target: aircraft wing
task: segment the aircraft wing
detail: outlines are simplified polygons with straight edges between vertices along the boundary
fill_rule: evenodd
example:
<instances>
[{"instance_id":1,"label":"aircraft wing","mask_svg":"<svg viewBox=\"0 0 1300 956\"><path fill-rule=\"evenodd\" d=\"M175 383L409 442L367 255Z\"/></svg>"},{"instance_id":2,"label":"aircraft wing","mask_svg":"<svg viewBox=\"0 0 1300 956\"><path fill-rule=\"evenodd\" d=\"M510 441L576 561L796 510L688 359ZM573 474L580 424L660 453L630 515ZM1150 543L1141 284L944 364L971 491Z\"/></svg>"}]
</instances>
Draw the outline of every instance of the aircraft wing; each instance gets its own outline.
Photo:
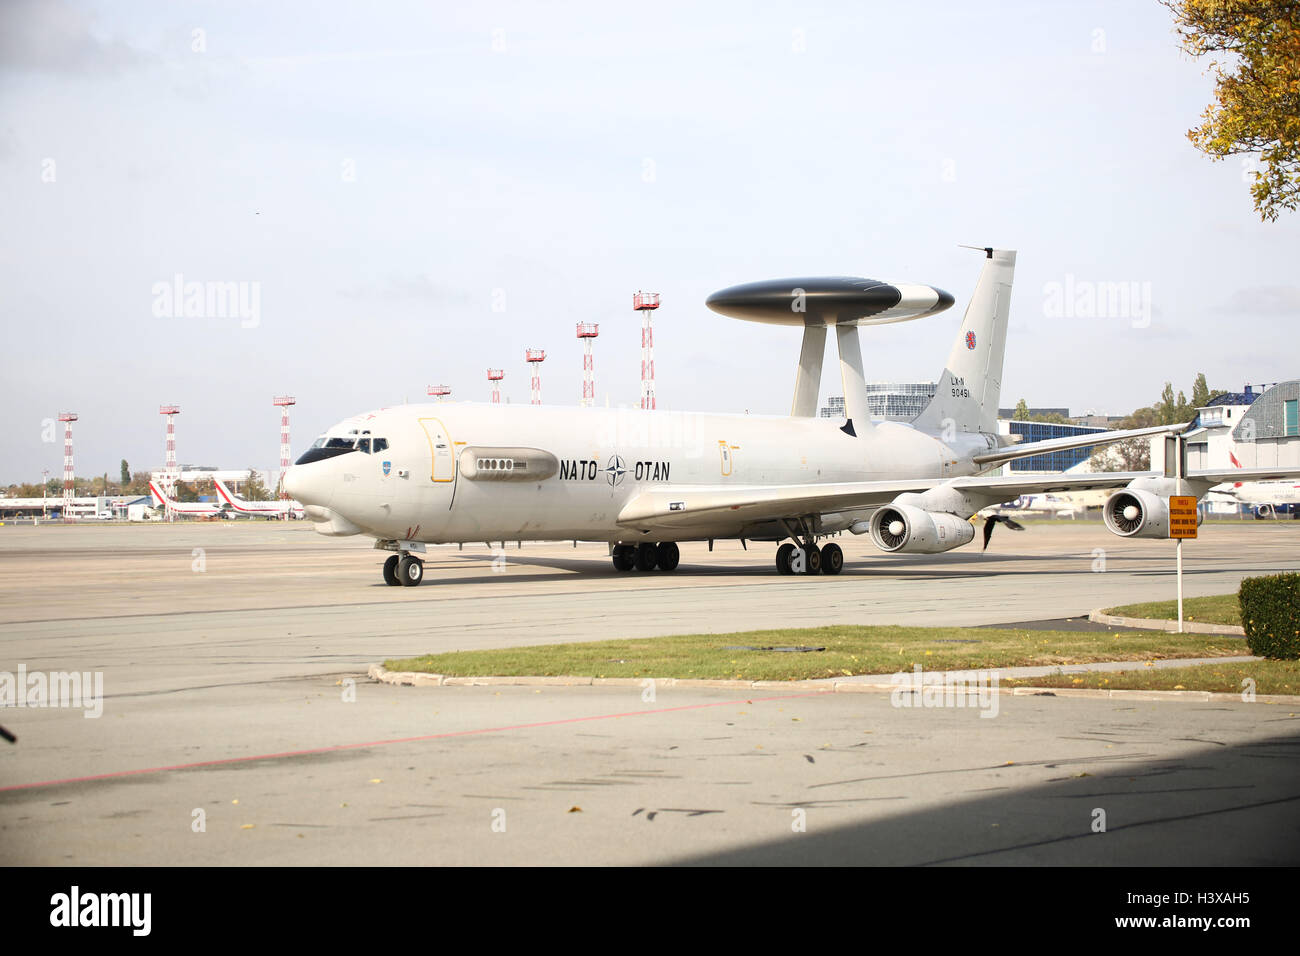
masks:
<instances>
[{"instance_id":1,"label":"aircraft wing","mask_svg":"<svg viewBox=\"0 0 1300 956\"><path fill-rule=\"evenodd\" d=\"M903 492L922 492L944 484L974 494L994 505L1023 495L1123 487L1136 478L1153 476L1153 472L1115 472L1107 473L943 478L771 486L688 486L643 492L624 506L618 517L619 524L638 529L689 529L692 525L713 522L724 516L750 521L792 519L808 515L871 509L888 504Z\"/></svg>"},{"instance_id":2,"label":"aircraft wing","mask_svg":"<svg viewBox=\"0 0 1300 956\"><path fill-rule=\"evenodd\" d=\"M888 503L903 492L922 491L941 483L944 479L918 479L911 481L891 481L805 484L778 486L684 486L673 489L644 492L625 505L617 518L620 524L638 527L688 528L702 518L730 517L747 520L794 518L805 515L880 506Z\"/></svg>"}]
</instances>

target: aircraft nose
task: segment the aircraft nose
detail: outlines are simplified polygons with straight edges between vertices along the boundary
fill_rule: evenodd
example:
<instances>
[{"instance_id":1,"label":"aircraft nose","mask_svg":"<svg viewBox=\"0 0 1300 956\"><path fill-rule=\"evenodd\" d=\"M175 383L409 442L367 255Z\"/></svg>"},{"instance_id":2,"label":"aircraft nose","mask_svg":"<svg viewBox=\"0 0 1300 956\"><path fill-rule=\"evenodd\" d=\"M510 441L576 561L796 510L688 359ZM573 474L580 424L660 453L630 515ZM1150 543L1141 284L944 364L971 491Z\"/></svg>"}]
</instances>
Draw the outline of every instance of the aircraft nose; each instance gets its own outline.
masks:
<instances>
[{"instance_id":1,"label":"aircraft nose","mask_svg":"<svg viewBox=\"0 0 1300 956\"><path fill-rule=\"evenodd\" d=\"M324 506L328 504L329 490L319 470L310 465L291 465L286 471L283 482L285 490L293 499L304 505L317 505Z\"/></svg>"}]
</instances>

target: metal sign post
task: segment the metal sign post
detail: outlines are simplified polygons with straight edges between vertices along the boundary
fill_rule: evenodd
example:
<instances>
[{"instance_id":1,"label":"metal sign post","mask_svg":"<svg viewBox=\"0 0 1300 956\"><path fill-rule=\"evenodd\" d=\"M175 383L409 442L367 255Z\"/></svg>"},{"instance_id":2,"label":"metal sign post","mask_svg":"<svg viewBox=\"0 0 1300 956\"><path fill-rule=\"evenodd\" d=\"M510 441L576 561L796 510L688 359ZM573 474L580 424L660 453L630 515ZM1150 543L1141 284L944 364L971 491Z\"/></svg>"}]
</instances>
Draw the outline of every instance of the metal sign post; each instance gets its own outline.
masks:
<instances>
[{"instance_id":1,"label":"metal sign post","mask_svg":"<svg viewBox=\"0 0 1300 956\"><path fill-rule=\"evenodd\" d=\"M1178 633L1183 633L1183 597L1182 552L1183 540L1187 538L1195 539L1197 535L1197 497L1182 495L1185 466L1186 443L1181 435L1166 443L1166 474L1169 466L1169 453L1173 451L1176 494L1169 498L1169 537L1177 539L1176 552L1177 598L1178 612Z\"/></svg>"}]
</instances>

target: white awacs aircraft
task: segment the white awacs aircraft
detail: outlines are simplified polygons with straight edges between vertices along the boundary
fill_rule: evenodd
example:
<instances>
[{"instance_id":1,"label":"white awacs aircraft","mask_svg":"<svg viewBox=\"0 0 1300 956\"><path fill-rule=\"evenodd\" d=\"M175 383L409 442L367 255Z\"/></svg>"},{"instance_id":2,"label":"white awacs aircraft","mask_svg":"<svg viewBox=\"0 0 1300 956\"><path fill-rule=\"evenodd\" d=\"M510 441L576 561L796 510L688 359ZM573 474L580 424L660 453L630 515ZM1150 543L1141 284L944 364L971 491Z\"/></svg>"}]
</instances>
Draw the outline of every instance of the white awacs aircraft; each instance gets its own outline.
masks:
<instances>
[{"instance_id":1,"label":"white awacs aircraft","mask_svg":"<svg viewBox=\"0 0 1300 956\"><path fill-rule=\"evenodd\" d=\"M931 403L910 423L870 420L857 328L937 314L954 303L952 296L936 288L840 277L776 280L737 286L710 296L709 308L732 317L804 328L791 417L681 413L619 409L450 403L392 407L353 417L327 430L287 473L285 486L321 534L372 536L376 548L392 551L382 570L389 585L415 586L422 582L424 544L474 541L583 539L609 542L614 568L671 571L679 564L678 542L727 539L777 542L776 567L780 573L839 573L844 559L839 545L818 540L844 530L866 534L886 553L939 553L971 542L976 534L970 517L983 508L1022 495L1116 487L1103 512L1109 530L1124 537L1166 537L1174 479L1151 473L1038 476L980 476L983 472L1014 458L1182 430L1182 425L1088 434L1028 444L1003 445L996 425L1015 253L987 248L983 269ZM832 327L837 340L847 420L818 418L816 409L827 331ZM1285 472L1256 469L1249 473L1191 472L1183 480L1184 491L1198 496L1224 479L1285 477Z\"/></svg>"},{"instance_id":2,"label":"white awacs aircraft","mask_svg":"<svg viewBox=\"0 0 1300 956\"><path fill-rule=\"evenodd\" d=\"M250 501L235 495L219 480L214 479L214 484L218 495L225 504L238 514L266 517L284 517L287 513L290 517L299 518L303 517L303 506L295 501Z\"/></svg>"}]
</instances>

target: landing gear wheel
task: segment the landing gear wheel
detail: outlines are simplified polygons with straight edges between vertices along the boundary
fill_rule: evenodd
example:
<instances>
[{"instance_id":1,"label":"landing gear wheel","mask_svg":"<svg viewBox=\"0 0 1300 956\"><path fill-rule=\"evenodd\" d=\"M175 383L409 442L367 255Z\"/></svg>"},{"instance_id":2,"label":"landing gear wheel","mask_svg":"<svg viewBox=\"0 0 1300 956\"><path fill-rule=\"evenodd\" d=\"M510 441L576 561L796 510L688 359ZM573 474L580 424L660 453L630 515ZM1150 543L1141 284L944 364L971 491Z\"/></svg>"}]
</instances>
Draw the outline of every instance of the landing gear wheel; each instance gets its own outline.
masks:
<instances>
[{"instance_id":1,"label":"landing gear wheel","mask_svg":"<svg viewBox=\"0 0 1300 956\"><path fill-rule=\"evenodd\" d=\"M651 543L642 543L636 547L634 563L637 571L653 571L659 559L659 550L658 545Z\"/></svg>"},{"instance_id":2,"label":"landing gear wheel","mask_svg":"<svg viewBox=\"0 0 1300 956\"><path fill-rule=\"evenodd\" d=\"M612 553L612 559L614 567L617 571L624 572L632 570L635 565L635 557L636 547L629 545L620 545L614 545Z\"/></svg>"},{"instance_id":3,"label":"landing gear wheel","mask_svg":"<svg viewBox=\"0 0 1300 956\"><path fill-rule=\"evenodd\" d=\"M674 571L678 567L680 560L680 551L676 542L660 543L657 548L657 561L659 569L666 572Z\"/></svg>"},{"instance_id":4,"label":"landing gear wheel","mask_svg":"<svg viewBox=\"0 0 1300 956\"><path fill-rule=\"evenodd\" d=\"M422 583L423 577L423 564L419 559L409 555L403 555L399 560L397 566L397 576L401 586L414 587Z\"/></svg>"},{"instance_id":5,"label":"landing gear wheel","mask_svg":"<svg viewBox=\"0 0 1300 956\"><path fill-rule=\"evenodd\" d=\"M398 577L397 567L400 559L396 553L387 558L383 566L382 572L385 583L390 586L399 586L401 582Z\"/></svg>"},{"instance_id":6,"label":"landing gear wheel","mask_svg":"<svg viewBox=\"0 0 1300 956\"><path fill-rule=\"evenodd\" d=\"M787 575L794 573L791 566L791 558L795 549L793 544L787 542L779 546L777 551L775 560L777 569L780 574Z\"/></svg>"},{"instance_id":7,"label":"landing gear wheel","mask_svg":"<svg viewBox=\"0 0 1300 956\"><path fill-rule=\"evenodd\" d=\"M821 561L821 573L829 575L839 574L843 566L843 555L842 550L837 544L829 543L821 549L820 557Z\"/></svg>"},{"instance_id":8,"label":"landing gear wheel","mask_svg":"<svg viewBox=\"0 0 1300 956\"><path fill-rule=\"evenodd\" d=\"M822 566L821 553L814 545L803 549L805 557L805 573L810 574L816 574L820 572Z\"/></svg>"}]
</instances>

